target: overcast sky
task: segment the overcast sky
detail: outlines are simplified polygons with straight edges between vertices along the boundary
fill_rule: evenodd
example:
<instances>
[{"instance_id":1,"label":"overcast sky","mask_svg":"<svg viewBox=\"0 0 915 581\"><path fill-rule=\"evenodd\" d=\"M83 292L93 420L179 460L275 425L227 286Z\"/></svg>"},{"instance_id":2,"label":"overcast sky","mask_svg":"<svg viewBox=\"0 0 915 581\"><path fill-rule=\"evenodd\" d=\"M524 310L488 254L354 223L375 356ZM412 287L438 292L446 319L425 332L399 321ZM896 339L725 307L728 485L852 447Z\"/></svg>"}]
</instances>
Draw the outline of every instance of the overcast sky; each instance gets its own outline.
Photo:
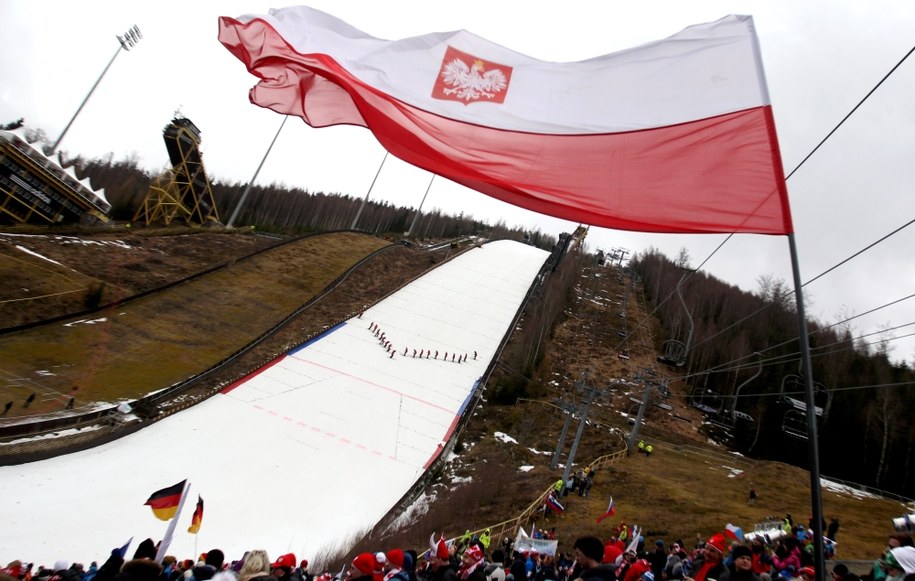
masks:
<instances>
[{"instance_id":1,"label":"overcast sky","mask_svg":"<svg viewBox=\"0 0 915 581\"><path fill-rule=\"evenodd\" d=\"M0 124L24 117L28 125L56 139L119 46L115 38L136 23L144 37L136 48L118 57L61 144L62 151L89 157L137 155L143 167L160 171L169 163L160 132L179 109L202 130L204 162L213 180L246 182L252 177L283 118L249 103L247 93L256 80L217 40L217 17L267 12L273 5L253 1L227 0L219 3L100 1L90 3L0 0ZM911 2L794 1L514 2L468 1L455 4L399 1L319 1L310 3L377 37L391 39L462 28L544 61L578 61L669 36L691 24L715 20L731 12L755 17L786 173L790 172L915 44L915 5ZM915 218L915 98L915 62L906 61L811 159L788 182L803 280L813 277ZM256 182L279 184L364 197L385 153L369 130L352 127L313 129L296 119L285 126ZM915 225L807 287L811 302L808 315L828 324L836 321L839 313L859 314L915 293ZM746 290L756 290L758 276L769 275L791 281L787 238L746 235L733 237L703 269ZM574 229L577 224L532 214L436 177L423 209L469 214L493 224L501 220L554 234ZM673 257L684 246L697 266L724 240L725 236L641 234L594 228L587 239L590 250L622 247L636 253L653 245ZM373 199L414 207L420 204L431 175L389 157L371 194ZM852 322L857 334L915 321L912 299ZM915 340L894 341L893 359L915 360ZM895 332L896 337L915 331L907 326Z\"/></svg>"}]
</instances>

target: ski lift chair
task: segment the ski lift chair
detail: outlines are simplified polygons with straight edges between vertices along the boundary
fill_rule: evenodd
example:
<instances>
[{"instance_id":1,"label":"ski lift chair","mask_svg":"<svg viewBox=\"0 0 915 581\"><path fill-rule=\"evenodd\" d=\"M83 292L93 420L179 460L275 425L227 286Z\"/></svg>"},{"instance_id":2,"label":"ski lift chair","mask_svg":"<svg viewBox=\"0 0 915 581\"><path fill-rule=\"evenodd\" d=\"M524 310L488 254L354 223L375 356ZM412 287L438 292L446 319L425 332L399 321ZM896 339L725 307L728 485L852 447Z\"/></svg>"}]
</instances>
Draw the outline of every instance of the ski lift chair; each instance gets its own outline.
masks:
<instances>
[{"instance_id":1,"label":"ski lift chair","mask_svg":"<svg viewBox=\"0 0 915 581\"><path fill-rule=\"evenodd\" d=\"M687 271L681 277L677 284L676 290L679 299L687 318L689 329L687 339L685 343L675 339L670 339L664 342L662 347L663 353L656 358L660 362L675 367L682 367L686 361L686 357L690 347L694 328L693 320L690 312L686 305L681 292L682 284L692 271Z\"/></svg>"},{"instance_id":2,"label":"ski lift chair","mask_svg":"<svg viewBox=\"0 0 915 581\"><path fill-rule=\"evenodd\" d=\"M795 408L792 408L785 411L782 421L782 430L785 435L789 437L801 440L808 440L809 436L806 416L805 412Z\"/></svg>"}]
</instances>

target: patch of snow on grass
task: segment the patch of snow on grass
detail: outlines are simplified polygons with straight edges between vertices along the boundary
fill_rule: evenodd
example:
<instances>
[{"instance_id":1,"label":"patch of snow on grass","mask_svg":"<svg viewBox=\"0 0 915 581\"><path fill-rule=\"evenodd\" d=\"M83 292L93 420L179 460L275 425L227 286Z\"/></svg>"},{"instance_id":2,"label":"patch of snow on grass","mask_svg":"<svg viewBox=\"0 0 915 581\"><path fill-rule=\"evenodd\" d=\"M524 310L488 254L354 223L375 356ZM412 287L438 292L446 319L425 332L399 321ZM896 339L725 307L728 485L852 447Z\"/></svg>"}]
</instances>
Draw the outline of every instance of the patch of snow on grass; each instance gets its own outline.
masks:
<instances>
[{"instance_id":1,"label":"patch of snow on grass","mask_svg":"<svg viewBox=\"0 0 915 581\"><path fill-rule=\"evenodd\" d=\"M395 531L406 525L410 524L428 512L430 506L436 499L436 494L433 492L428 494L424 491L414 500L412 504L401 513L397 517L388 527L386 531Z\"/></svg>"},{"instance_id":2,"label":"patch of snow on grass","mask_svg":"<svg viewBox=\"0 0 915 581\"><path fill-rule=\"evenodd\" d=\"M495 432L494 436L498 440L504 443L509 443L518 444L517 440L513 438L502 432Z\"/></svg>"},{"instance_id":3,"label":"patch of snow on grass","mask_svg":"<svg viewBox=\"0 0 915 581\"><path fill-rule=\"evenodd\" d=\"M31 250L20 245L15 245L16 248L21 251L44 260L59 266L63 266L62 264L56 261Z\"/></svg>"},{"instance_id":4,"label":"patch of snow on grass","mask_svg":"<svg viewBox=\"0 0 915 581\"><path fill-rule=\"evenodd\" d=\"M107 321L107 316L99 319L92 319L80 320L74 321L70 323L64 324L65 327L71 327L78 324L87 324L92 325L103 322Z\"/></svg>"},{"instance_id":5,"label":"patch of snow on grass","mask_svg":"<svg viewBox=\"0 0 915 581\"><path fill-rule=\"evenodd\" d=\"M528 472L534 468L534 466L530 465L524 465L519 467L519 471L524 472Z\"/></svg>"},{"instance_id":6,"label":"patch of snow on grass","mask_svg":"<svg viewBox=\"0 0 915 581\"><path fill-rule=\"evenodd\" d=\"M831 481L821 478L820 482L823 488L835 493L844 494L860 498L879 498L881 496L860 490L852 486Z\"/></svg>"}]
</instances>

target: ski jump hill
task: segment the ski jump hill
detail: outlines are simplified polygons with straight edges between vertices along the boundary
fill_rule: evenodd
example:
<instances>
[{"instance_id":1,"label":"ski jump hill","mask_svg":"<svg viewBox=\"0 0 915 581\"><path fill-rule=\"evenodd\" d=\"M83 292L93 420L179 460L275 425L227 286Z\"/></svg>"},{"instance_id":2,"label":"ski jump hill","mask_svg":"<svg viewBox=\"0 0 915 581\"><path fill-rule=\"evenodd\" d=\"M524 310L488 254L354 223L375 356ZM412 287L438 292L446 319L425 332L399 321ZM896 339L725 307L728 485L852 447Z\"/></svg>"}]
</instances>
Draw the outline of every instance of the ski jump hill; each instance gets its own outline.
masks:
<instances>
[{"instance_id":1,"label":"ski jump hill","mask_svg":"<svg viewBox=\"0 0 915 581\"><path fill-rule=\"evenodd\" d=\"M157 520L144 503L151 493L186 479L192 484L168 554L187 559L216 546L235 559L251 548L264 548L272 558L287 552L314 556L324 549L343 548L386 515L441 454L549 253L517 242L499 240L461 254L353 318L333 328L202 403L119 440L81 452L23 465L0 467L0 489L4 520L0 541L6 555L48 565L61 558L75 562L104 561L113 549L133 538L128 557L143 538L162 539L168 523ZM205 503L203 523L197 536L186 532L199 494Z\"/></svg>"}]
</instances>

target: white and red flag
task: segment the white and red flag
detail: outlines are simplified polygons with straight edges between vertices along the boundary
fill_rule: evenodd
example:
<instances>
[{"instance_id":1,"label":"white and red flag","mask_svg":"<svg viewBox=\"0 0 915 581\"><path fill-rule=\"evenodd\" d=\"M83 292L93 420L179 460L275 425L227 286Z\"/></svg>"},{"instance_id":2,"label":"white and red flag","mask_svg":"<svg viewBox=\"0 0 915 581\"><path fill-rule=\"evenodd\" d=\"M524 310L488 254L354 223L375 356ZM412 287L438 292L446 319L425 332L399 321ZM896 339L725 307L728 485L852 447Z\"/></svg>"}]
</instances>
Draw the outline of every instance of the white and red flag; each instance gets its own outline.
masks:
<instances>
[{"instance_id":1,"label":"white and red flag","mask_svg":"<svg viewBox=\"0 0 915 581\"><path fill-rule=\"evenodd\" d=\"M599 524L605 519L614 516L616 511L615 504L611 496L609 504L606 511L600 516L595 520Z\"/></svg>"},{"instance_id":2,"label":"white and red flag","mask_svg":"<svg viewBox=\"0 0 915 581\"><path fill-rule=\"evenodd\" d=\"M250 91L251 102L279 113L299 116L315 128L346 123L367 127L390 153L412 164L493 197L533 211L595 226L649 232L790 234L793 230L778 145L754 27L751 16L728 16L714 22L692 26L664 40L578 62L556 63L531 58L465 31L434 33L392 41L375 38L322 11L299 6L272 10L269 14L219 18L219 39L260 81Z\"/></svg>"}]
</instances>

